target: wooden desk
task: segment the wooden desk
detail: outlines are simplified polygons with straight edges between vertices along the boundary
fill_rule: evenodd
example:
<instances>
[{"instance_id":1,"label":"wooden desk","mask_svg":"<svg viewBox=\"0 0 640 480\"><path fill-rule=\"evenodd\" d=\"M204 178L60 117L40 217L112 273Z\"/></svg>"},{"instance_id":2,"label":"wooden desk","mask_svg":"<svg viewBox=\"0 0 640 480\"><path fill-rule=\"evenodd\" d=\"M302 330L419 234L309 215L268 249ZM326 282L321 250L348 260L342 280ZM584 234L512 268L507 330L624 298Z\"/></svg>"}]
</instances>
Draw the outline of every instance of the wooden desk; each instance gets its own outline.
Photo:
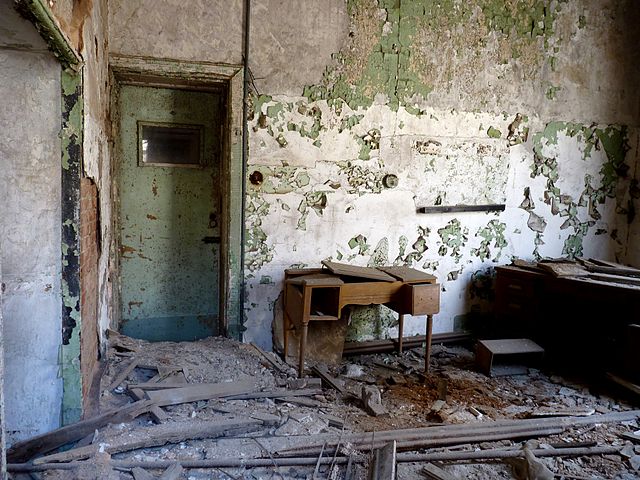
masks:
<instances>
[{"instance_id":1,"label":"wooden desk","mask_svg":"<svg viewBox=\"0 0 640 480\"><path fill-rule=\"evenodd\" d=\"M286 359L288 352L289 331L296 329L300 334L299 355L299 376L303 375L308 326L310 321L336 321L340 319L345 305L385 305L399 314L399 351L402 352L403 323L405 314L418 315L427 315L427 344L425 358L425 370L428 371L433 320L433 315L439 312L440 287L434 276L405 267L390 267L385 271L396 277L395 281L374 281L351 276L335 274L326 269L298 269L285 271L284 302L284 354Z\"/></svg>"}]
</instances>

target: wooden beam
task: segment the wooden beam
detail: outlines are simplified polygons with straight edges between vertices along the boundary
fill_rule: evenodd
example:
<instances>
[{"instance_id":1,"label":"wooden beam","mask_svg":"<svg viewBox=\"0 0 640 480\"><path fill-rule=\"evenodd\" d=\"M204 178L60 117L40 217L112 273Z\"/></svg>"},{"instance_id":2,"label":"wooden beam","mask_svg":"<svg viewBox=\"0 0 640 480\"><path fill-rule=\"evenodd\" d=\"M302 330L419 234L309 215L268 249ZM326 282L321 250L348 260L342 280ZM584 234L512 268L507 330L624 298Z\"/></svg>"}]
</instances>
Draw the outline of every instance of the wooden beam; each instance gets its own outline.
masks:
<instances>
[{"instance_id":1,"label":"wooden beam","mask_svg":"<svg viewBox=\"0 0 640 480\"><path fill-rule=\"evenodd\" d=\"M181 422L139 429L133 440L127 435L111 440L109 444L103 447L104 451L112 455L118 453L145 448L158 447L167 444L176 444L189 440L215 438L237 432L245 433L262 427L262 421L251 419L234 419L230 420L220 420L201 422ZM96 444L90 446L78 448L36 459L33 464L41 464L55 462L68 462L86 459L94 455L98 447Z\"/></svg>"},{"instance_id":2,"label":"wooden beam","mask_svg":"<svg viewBox=\"0 0 640 480\"><path fill-rule=\"evenodd\" d=\"M197 384L181 387L155 391L146 391L149 398L158 406L163 406L174 405L222 397L226 397L250 393L256 388L253 380L246 381L210 384Z\"/></svg>"},{"instance_id":3,"label":"wooden beam","mask_svg":"<svg viewBox=\"0 0 640 480\"><path fill-rule=\"evenodd\" d=\"M98 429L110 423L120 423L132 420L138 416L148 412L154 402L147 400L142 400L117 408L107 411L100 415L32 438L15 444L7 451L7 457L10 462L19 462L26 461L34 457L51 451L66 444L79 440Z\"/></svg>"},{"instance_id":4,"label":"wooden beam","mask_svg":"<svg viewBox=\"0 0 640 480\"><path fill-rule=\"evenodd\" d=\"M344 387L340 384L336 378L330 375L326 367L322 365L317 365L312 367L312 371L321 378L324 383L337 391L341 394L345 393Z\"/></svg>"}]
</instances>

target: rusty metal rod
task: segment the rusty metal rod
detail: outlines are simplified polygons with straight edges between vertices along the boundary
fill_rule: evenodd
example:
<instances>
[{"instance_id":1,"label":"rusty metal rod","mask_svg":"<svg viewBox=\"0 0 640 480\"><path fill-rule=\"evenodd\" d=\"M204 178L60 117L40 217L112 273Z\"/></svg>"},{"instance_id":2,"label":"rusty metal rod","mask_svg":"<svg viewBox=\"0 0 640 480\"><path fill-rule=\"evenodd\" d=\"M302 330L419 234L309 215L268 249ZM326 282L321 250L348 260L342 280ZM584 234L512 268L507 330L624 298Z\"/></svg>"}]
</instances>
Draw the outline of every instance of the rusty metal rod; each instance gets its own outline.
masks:
<instances>
[{"instance_id":1,"label":"rusty metal rod","mask_svg":"<svg viewBox=\"0 0 640 480\"><path fill-rule=\"evenodd\" d=\"M110 465L115 468L124 469L140 468L149 469L166 469L178 462L185 469L229 468L238 467L273 467L274 463L278 466L314 466L318 462L317 458L306 458L252 459L224 458L200 460L142 461L129 461L125 460L111 461ZM520 457L524 455L524 450L510 450L495 449L491 450L464 452L440 452L421 454L397 454L397 463L413 463L439 461L483 460ZM610 446L587 448L535 449L530 451L537 457L576 456L615 454L619 452L619 448ZM19 464L8 464L8 472L32 472L52 470L70 470L84 466L91 465L90 461L57 464L53 463L37 465L23 463ZM349 457L337 457L334 461L338 464L345 464L349 462ZM334 460L329 457L321 458L321 464L329 464ZM351 461L362 463L368 461L367 457L362 457Z\"/></svg>"}]
</instances>

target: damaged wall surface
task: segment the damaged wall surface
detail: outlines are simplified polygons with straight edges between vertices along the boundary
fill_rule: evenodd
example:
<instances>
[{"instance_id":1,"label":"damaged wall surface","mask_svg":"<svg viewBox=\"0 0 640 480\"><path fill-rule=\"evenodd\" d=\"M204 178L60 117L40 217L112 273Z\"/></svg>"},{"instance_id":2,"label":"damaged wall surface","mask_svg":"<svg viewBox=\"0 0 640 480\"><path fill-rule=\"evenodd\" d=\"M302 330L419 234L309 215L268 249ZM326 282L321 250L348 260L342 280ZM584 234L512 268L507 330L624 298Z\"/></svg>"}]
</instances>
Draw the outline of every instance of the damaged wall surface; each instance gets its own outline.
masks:
<instances>
[{"instance_id":1,"label":"damaged wall surface","mask_svg":"<svg viewBox=\"0 0 640 480\"><path fill-rule=\"evenodd\" d=\"M319 2L272 1L252 2L250 65L254 79L250 123L248 172L261 171L264 183L248 187L246 214L246 339L270 348L271 330L282 287L283 269L298 266L317 266L323 258L363 265L402 264L434 273L443 285L442 310L436 318L435 331L448 331L464 325L471 312L485 310L492 295L493 267L516 256L527 259L564 256L591 256L620 261L637 259L637 253L628 248L629 223L633 220L638 132L638 12L631 0L545 1L536 0L453 2L358 0ZM125 45L124 38L141 11L118 0L109 3L113 53L225 62L240 60L240 45L221 53L197 42L175 44L168 35L137 36ZM354 314L351 337L358 339L394 334L395 319L387 313L364 308ZM235 39L240 25L239 12L218 28L203 11L214 11L214 2L200 3L183 17L193 32L208 30ZM418 207L459 204L507 204L502 213L417 214ZM173 2L154 3L155 32L170 28ZM422 333L423 318L406 322L405 333Z\"/></svg>"},{"instance_id":2,"label":"damaged wall surface","mask_svg":"<svg viewBox=\"0 0 640 480\"><path fill-rule=\"evenodd\" d=\"M79 242L80 254L85 262L84 268L80 270L80 287L83 304L77 314L81 321L68 332L69 342L65 349L62 361L65 374L65 409L63 417L65 422L77 420L82 413L81 392L86 392L96 368L100 352L104 347L104 343L95 338L96 332L102 341L111 316L111 292L109 274L111 267L110 247L112 247L111 203L110 122L108 115L110 102L108 91L109 80L107 54L108 44L108 17L106 0L88 0L82 1L56 0L48 3L53 15L73 47L82 57L82 162L80 174L84 185L95 184L94 198L85 204L88 208L80 208L79 225L74 226L76 232L84 237L84 242ZM80 330L86 335L81 339ZM87 265L87 261L98 265Z\"/></svg>"},{"instance_id":3,"label":"damaged wall surface","mask_svg":"<svg viewBox=\"0 0 640 480\"><path fill-rule=\"evenodd\" d=\"M2 306L5 365L4 377L7 441L12 442L56 428L60 423L62 390L58 360L61 337L60 172L60 66L32 25L15 12L11 0L1 0L0 8L0 95L3 100L0 117L3 133L0 143L0 191L3 195L2 216L0 214L2 282L3 297Z\"/></svg>"}]
</instances>

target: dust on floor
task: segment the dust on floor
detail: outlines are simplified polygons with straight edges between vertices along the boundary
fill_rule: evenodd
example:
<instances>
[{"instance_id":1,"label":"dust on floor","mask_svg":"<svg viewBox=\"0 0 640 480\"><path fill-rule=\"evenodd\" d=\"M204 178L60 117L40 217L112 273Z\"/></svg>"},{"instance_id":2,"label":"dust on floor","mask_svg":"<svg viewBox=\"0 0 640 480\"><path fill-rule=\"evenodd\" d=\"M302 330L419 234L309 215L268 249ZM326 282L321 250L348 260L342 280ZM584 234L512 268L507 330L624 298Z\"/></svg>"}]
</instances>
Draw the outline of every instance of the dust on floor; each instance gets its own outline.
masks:
<instances>
[{"instance_id":1,"label":"dust on floor","mask_svg":"<svg viewBox=\"0 0 640 480\"><path fill-rule=\"evenodd\" d=\"M632 406L601 391L591 391L589 387L532 369L528 375L489 378L475 370L473 352L460 346L433 345L431 373L425 375L421 348L398 354L365 355L343 359L342 365L329 367L329 372L342 385L343 394L325 385L320 389L318 379L297 380L295 369L253 346L222 338L210 338L195 342L170 342L150 343L117 335L117 341L110 341L107 370L102 380L101 411L131 404L131 388L155 382L171 385L222 384L232 389L250 382L252 391L244 399L227 395L161 407L168 417L156 426L148 415L101 428L85 443L92 455L73 469L49 470L35 474L44 479L77 478L139 479L144 478L220 479L285 478L366 478L369 454L366 442L348 441L350 432L369 432L372 445L385 431L443 425L490 425L492 421L571 415L581 418L631 410ZM560 432L517 438L426 447L407 447L411 451L428 454L526 449L537 452L565 447L590 448L600 446L616 447L614 454L544 457L533 460L539 471L536 478L522 469L522 458L498 460L459 460L434 463L456 479L573 478L639 479L640 447L619 436L640 430L636 419L606 423L569 423ZM383 414L375 417L364 411L361 396L363 385L380 390ZM162 428L181 430L161 446L131 450L128 446L152 437ZM430 478L421 473L426 462L410 462L399 459L404 453L398 453L397 478ZM190 461L211 462L229 460L207 468L187 468L174 478L166 468L176 461L188 467ZM183 434L206 426L230 424L236 428L214 434ZM306 465L284 465L283 458L290 454L300 459L307 451ZM137 366L117 386L112 383L134 360ZM134 462L145 467L145 472L131 470ZM148 468L156 461L164 461L159 469ZM256 458L262 462L262 466L247 466ZM324 444L320 454L309 446Z\"/></svg>"}]
</instances>

